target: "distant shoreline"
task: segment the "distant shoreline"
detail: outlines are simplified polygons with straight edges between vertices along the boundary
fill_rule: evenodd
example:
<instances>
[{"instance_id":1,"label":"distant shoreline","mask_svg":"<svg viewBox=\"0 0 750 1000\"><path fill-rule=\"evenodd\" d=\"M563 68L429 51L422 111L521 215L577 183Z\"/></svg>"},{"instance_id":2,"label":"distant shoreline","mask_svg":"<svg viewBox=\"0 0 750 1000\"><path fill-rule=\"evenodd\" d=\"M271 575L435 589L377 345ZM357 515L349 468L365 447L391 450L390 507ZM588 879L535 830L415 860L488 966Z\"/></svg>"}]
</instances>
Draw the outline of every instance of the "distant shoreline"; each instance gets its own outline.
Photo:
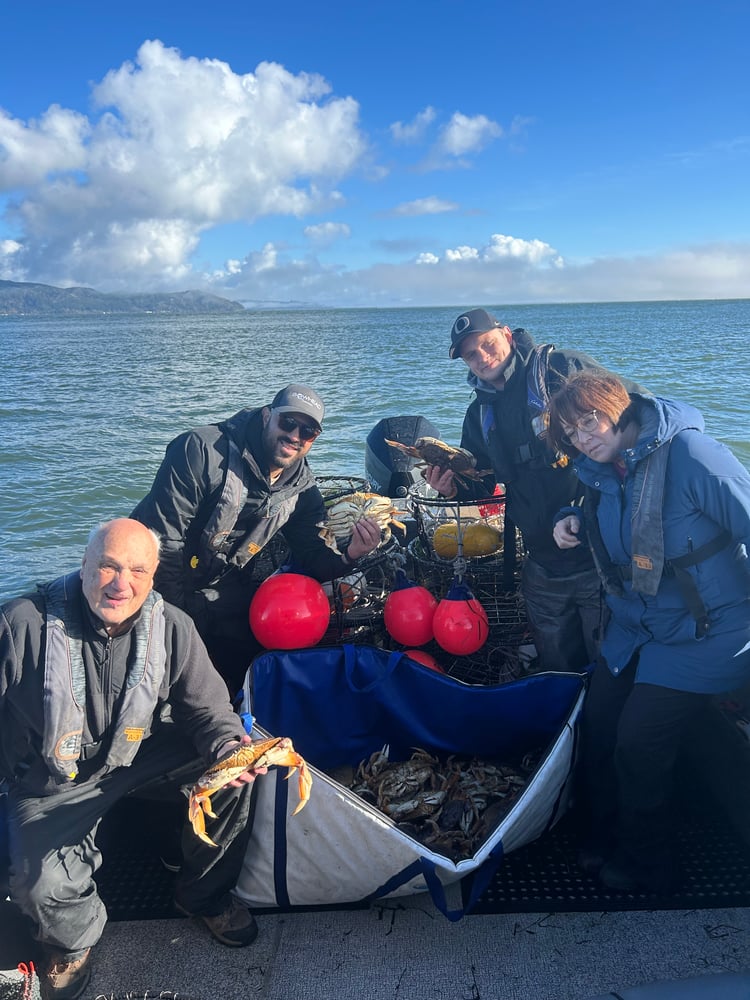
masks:
<instances>
[{"instance_id":1,"label":"distant shoreline","mask_svg":"<svg viewBox=\"0 0 750 1000\"><path fill-rule=\"evenodd\" d=\"M194 290L166 293L103 293L91 288L75 286L66 288L38 283L0 280L0 317L69 316L146 315L170 316L181 315L213 315L261 312L298 312L307 310L344 312L376 308L383 311L393 310L464 309L468 303L450 303L443 305L338 306L317 304L298 300L236 300ZM569 307L591 305L631 305L643 303L742 302L747 298L720 298L621 300L599 300L588 302L559 302L499 303L471 301L471 305L481 304L485 307L506 313L516 308L535 306Z\"/></svg>"}]
</instances>

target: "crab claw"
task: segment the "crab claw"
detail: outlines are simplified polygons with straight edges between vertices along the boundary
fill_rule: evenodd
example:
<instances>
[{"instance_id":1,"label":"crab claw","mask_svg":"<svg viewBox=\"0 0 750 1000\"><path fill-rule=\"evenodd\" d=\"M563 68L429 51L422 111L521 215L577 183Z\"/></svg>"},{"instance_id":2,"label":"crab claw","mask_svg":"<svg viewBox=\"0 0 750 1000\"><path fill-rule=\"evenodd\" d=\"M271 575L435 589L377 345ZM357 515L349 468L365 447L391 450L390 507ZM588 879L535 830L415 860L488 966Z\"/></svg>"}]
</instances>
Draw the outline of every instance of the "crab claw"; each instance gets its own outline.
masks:
<instances>
[{"instance_id":1,"label":"crab claw","mask_svg":"<svg viewBox=\"0 0 750 1000\"><path fill-rule=\"evenodd\" d=\"M211 846L218 847L218 845L210 838L206 832L204 814L213 818L217 818L211 808L210 799L210 794L202 793L196 793L190 795L189 802L189 817L194 831L199 838Z\"/></svg>"}]
</instances>

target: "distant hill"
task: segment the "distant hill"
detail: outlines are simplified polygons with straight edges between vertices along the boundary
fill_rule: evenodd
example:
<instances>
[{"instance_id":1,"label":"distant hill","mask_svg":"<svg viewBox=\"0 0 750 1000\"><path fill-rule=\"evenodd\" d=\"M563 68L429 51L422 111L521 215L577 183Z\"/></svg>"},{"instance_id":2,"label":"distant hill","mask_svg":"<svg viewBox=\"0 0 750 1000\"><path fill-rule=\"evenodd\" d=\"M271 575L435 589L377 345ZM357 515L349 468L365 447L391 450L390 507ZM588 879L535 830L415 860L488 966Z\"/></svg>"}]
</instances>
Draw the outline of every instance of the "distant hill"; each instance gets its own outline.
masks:
<instances>
[{"instance_id":1,"label":"distant hill","mask_svg":"<svg viewBox=\"0 0 750 1000\"><path fill-rule=\"evenodd\" d=\"M102 293L87 287L62 288L45 284L7 281L0 280L0 315L54 314L59 315L148 313L153 314L236 313L247 311L241 303L217 296L196 291L130 294Z\"/></svg>"}]
</instances>

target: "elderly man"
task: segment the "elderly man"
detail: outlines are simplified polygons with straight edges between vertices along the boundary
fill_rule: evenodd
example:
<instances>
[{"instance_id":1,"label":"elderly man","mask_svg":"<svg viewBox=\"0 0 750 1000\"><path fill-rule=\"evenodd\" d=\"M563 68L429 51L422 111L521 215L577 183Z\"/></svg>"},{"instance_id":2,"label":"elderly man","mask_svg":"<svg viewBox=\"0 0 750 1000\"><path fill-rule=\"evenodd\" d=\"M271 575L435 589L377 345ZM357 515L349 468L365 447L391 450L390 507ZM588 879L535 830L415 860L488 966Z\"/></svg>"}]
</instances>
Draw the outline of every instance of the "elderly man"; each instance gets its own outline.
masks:
<instances>
[{"instance_id":1,"label":"elderly man","mask_svg":"<svg viewBox=\"0 0 750 1000\"><path fill-rule=\"evenodd\" d=\"M163 537L162 559L155 583L166 599L188 612L195 622L214 663L234 696L242 685L248 665L259 648L249 627L248 607L260 581L253 560L279 530L292 552L295 568L323 582L350 573L354 564L378 545L381 531L372 519L359 520L343 557L334 553L319 537L319 524L325 520L324 501L306 459L313 443L322 431L324 404L317 392L305 385L291 384L278 392L269 405L240 411L226 421L185 432L171 442L149 493L131 514Z\"/></svg>"},{"instance_id":2,"label":"elderly man","mask_svg":"<svg viewBox=\"0 0 750 1000\"><path fill-rule=\"evenodd\" d=\"M586 368L603 369L593 358L581 352L557 349L551 344L536 346L526 330L509 328L484 309L476 308L462 313L452 325L449 358L461 358L468 368L467 381L476 394L464 418L461 445L476 457L478 469L493 471L484 484L484 495L491 494L497 482L505 485L508 515L521 531L526 554L522 574L522 589L537 651L539 670L580 670L595 659L601 605L599 583L589 552L580 548L559 551L552 537L553 520L559 508L572 504L582 491L568 457L555 452L546 442L549 397L571 373ZM451 472L434 467L426 469L427 482L445 497L476 498L479 491L461 488Z\"/></svg>"},{"instance_id":3,"label":"elderly man","mask_svg":"<svg viewBox=\"0 0 750 1000\"><path fill-rule=\"evenodd\" d=\"M92 878L103 860L95 842L100 821L118 800L142 785L178 770L190 782L223 755L249 740L230 704L225 685L213 667L192 621L151 589L158 563L159 539L140 522L124 518L108 522L92 533L80 569L4 605L0 619L0 770L7 783L11 897L31 921L48 960L40 976L43 1000L70 1000L81 995L89 979L91 952L103 933L107 915ZM176 887L176 902L180 911L200 916L216 939L229 946L248 946L258 934L253 916L231 895L244 856L252 775L248 773L214 796L215 819L208 830L221 849L204 844L187 827L183 841L184 863Z\"/></svg>"}]
</instances>

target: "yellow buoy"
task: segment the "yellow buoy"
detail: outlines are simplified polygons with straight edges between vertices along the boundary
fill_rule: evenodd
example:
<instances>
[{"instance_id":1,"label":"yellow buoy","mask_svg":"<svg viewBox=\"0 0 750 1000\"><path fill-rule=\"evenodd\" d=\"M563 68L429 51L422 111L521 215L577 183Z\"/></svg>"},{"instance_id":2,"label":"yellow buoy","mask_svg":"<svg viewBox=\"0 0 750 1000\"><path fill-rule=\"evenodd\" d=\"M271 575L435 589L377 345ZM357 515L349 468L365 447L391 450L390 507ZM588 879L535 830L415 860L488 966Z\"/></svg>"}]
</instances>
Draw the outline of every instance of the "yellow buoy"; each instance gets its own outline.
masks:
<instances>
[{"instance_id":1,"label":"yellow buoy","mask_svg":"<svg viewBox=\"0 0 750 1000\"><path fill-rule=\"evenodd\" d=\"M497 552L502 547L503 539L502 533L495 528L483 522L476 522L468 525L464 533L463 545L464 553L468 558L488 555Z\"/></svg>"},{"instance_id":2,"label":"yellow buoy","mask_svg":"<svg viewBox=\"0 0 750 1000\"><path fill-rule=\"evenodd\" d=\"M483 522L473 522L462 525L463 545L463 555L468 558L485 556L498 551L502 548L503 540L502 532ZM452 559L456 557L458 550L458 526L456 521L449 521L439 525L435 530L432 541L434 551L441 559Z\"/></svg>"},{"instance_id":3,"label":"yellow buoy","mask_svg":"<svg viewBox=\"0 0 750 1000\"><path fill-rule=\"evenodd\" d=\"M432 538L432 543L434 551L440 558L451 559L456 557L458 549L458 527L455 520L440 524L436 528Z\"/></svg>"}]
</instances>

